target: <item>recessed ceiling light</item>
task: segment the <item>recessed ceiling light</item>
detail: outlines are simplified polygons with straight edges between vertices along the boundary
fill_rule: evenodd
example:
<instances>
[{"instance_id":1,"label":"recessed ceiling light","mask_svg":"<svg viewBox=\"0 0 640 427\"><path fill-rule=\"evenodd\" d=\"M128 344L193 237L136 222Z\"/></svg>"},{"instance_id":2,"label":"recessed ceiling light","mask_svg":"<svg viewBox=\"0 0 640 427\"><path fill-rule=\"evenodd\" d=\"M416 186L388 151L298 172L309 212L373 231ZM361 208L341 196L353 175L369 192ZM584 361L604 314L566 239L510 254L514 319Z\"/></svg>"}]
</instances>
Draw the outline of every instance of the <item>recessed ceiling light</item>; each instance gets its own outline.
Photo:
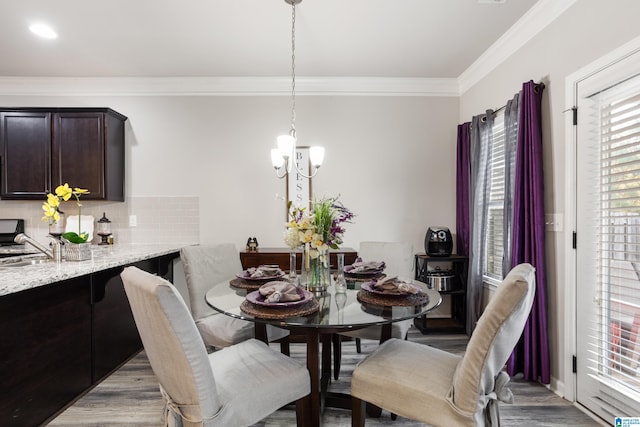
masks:
<instances>
[{"instance_id":1,"label":"recessed ceiling light","mask_svg":"<svg viewBox=\"0 0 640 427\"><path fill-rule=\"evenodd\" d=\"M41 23L35 23L29 26L29 30L40 37L50 39L54 39L58 37L57 33L52 29L49 25Z\"/></svg>"}]
</instances>

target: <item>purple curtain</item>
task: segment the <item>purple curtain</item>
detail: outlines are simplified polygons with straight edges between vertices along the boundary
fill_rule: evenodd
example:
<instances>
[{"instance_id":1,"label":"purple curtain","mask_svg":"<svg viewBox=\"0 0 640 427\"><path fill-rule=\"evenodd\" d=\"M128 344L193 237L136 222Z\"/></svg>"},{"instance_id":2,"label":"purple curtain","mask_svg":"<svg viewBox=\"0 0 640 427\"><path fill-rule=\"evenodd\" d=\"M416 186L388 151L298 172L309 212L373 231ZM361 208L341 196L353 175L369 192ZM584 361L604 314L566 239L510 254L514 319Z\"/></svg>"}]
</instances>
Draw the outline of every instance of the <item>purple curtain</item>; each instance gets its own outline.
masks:
<instances>
[{"instance_id":1,"label":"purple curtain","mask_svg":"<svg viewBox=\"0 0 640 427\"><path fill-rule=\"evenodd\" d=\"M456 168L456 242L457 254L467 256L470 254L469 247L470 242L469 237L470 229L469 206L469 187L470 161L469 157L470 143L470 133L469 135L470 122L458 125L457 145Z\"/></svg>"},{"instance_id":2,"label":"purple curtain","mask_svg":"<svg viewBox=\"0 0 640 427\"><path fill-rule=\"evenodd\" d=\"M513 230L512 267L524 262L532 264L536 269L536 293L531 312L523 333L507 364L507 370L510 376L522 371L526 380L540 381L545 384L550 384L550 364L547 328L546 292L545 243L544 199L543 153L541 117L541 102L544 85L530 81L524 83L520 98L520 112L518 126L518 142L515 183Z\"/></svg>"}]
</instances>

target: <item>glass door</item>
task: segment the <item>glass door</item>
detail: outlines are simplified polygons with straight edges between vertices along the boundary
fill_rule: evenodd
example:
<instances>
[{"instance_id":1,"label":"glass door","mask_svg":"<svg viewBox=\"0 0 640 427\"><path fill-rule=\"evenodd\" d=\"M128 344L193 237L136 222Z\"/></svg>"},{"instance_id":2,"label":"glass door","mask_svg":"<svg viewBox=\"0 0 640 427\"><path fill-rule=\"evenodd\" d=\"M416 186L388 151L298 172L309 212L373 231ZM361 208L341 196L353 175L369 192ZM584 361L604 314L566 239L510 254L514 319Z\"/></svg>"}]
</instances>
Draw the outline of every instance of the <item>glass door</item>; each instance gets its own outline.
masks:
<instances>
[{"instance_id":1,"label":"glass door","mask_svg":"<svg viewBox=\"0 0 640 427\"><path fill-rule=\"evenodd\" d=\"M640 415L640 342L639 336L640 318L640 53L636 53L579 82L577 94L578 117L576 163L577 287L576 292L577 338L577 401L610 423L617 417L636 417Z\"/></svg>"}]
</instances>

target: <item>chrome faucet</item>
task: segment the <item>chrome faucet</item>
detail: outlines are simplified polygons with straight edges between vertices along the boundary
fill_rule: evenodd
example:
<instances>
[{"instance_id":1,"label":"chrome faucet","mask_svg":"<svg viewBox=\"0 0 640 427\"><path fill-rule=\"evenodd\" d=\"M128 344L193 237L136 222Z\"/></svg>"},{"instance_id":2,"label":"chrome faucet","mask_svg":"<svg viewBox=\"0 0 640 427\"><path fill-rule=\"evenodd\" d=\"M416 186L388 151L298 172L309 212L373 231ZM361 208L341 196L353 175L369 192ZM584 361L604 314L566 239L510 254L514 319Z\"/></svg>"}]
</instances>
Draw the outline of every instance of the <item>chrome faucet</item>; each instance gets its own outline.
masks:
<instances>
[{"instance_id":1,"label":"chrome faucet","mask_svg":"<svg viewBox=\"0 0 640 427\"><path fill-rule=\"evenodd\" d=\"M54 259L54 254L52 250L47 248L43 245L23 233L20 233L15 236L14 241L19 244L27 243L34 247L38 250L43 253L49 258Z\"/></svg>"}]
</instances>

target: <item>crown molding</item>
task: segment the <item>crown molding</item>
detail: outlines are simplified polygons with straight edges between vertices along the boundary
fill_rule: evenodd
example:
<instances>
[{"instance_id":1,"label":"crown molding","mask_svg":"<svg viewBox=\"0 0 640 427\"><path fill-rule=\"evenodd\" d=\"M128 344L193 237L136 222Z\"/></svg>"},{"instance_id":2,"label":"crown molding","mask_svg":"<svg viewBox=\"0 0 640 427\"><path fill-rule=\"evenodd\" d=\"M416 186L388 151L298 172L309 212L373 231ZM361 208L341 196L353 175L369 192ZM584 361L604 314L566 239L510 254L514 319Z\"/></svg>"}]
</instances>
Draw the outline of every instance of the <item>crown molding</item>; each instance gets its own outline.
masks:
<instances>
[{"instance_id":1,"label":"crown molding","mask_svg":"<svg viewBox=\"0 0 640 427\"><path fill-rule=\"evenodd\" d=\"M357 95L364 96L368 95L381 96L459 96L457 78L397 78L347 77L317 78L296 78L296 94L311 95ZM290 95L290 80L286 80L287 90Z\"/></svg>"},{"instance_id":2,"label":"crown molding","mask_svg":"<svg viewBox=\"0 0 640 427\"><path fill-rule=\"evenodd\" d=\"M184 77L166 78L144 77L103 78L85 77L0 77L0 95L37 96L291 96L291 79L287 77ZM406 78L336 77L297 77L296 82L296 95L369 96L458 96L458 83L456 79Z\"/></svg>"},{"instance_id":3,"label":"crown molding","mask_svg":"<svg viewBox=\"0 0 640 427\"><path fill-rule=\"evenodd\" d=\"M527 12L458 77L459 87L459 95L463 94L508 58L574 4L578 0L540 0Z\"/></svg>"}]
</instances>

